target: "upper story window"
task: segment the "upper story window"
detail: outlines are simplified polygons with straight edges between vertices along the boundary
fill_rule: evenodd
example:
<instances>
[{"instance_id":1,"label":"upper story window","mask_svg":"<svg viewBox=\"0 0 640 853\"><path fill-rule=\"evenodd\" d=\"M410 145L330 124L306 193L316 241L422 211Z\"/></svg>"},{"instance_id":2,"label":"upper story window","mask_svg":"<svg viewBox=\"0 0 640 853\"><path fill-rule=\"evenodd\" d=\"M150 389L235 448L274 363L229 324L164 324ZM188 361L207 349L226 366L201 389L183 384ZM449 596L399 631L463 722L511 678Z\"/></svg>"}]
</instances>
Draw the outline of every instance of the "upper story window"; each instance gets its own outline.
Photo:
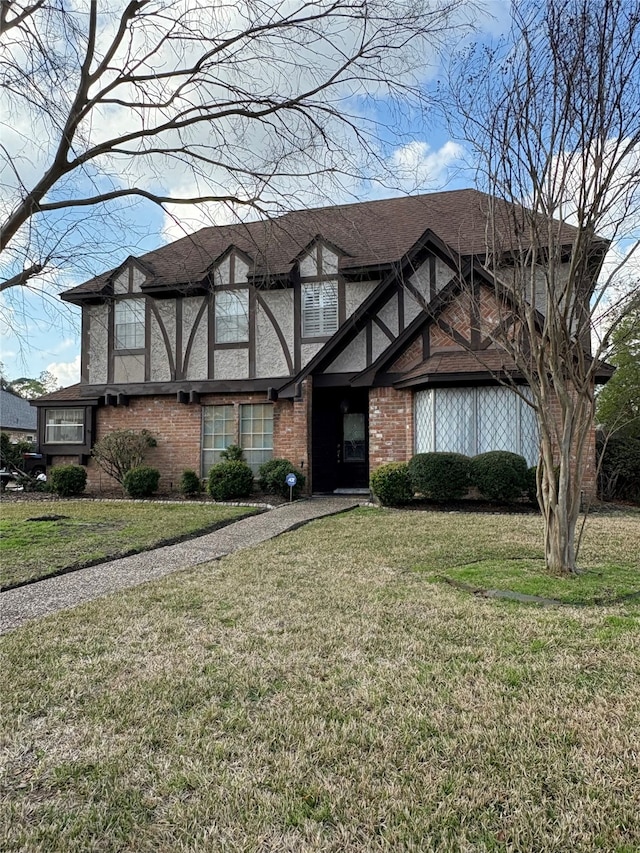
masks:
<instances>
[{"instance_id":1,"label":"upper story window","mask_svg":"<svg viewBox=\"0 0 640 853\"><path fill-rule=\"evenodd\" d=\"M46 409L45 416L45 444L84 444L84 430L85 408L60 408L58 409Z\"/></svg>"},{"instance_id":2,"label":"upper story window","mask_svg":"<svg viewBox=\"0 0 640 853\"><path fill-rule=\"evenodd\" d=\"M249 337L248 298L248 290L229 290L227 291L217 291L215 298L215 335L216 343L234 343L247 342Z\"/></svg>"},{"instance_id":3,"label":"upper story window","mask_svg":"<svg viewBox=\"0 0 640 853\"><path fill-rule=\"evenodd\" d=\"M143 349L145 344L145 298L132 298L119 300L115 303L114 320L114 328L115 350L124 350Z\"/></svg>"},{"instance_id":4,"label":"upper story window","mask_svg":"<svg viewBox=\"0 0 640 853\"><path fill-rule=\"evenodd\" d=\"M325 337L334 334L338 327L338 289L337 282L302 283L302 337Z\"/></svg>"}]
</instances>

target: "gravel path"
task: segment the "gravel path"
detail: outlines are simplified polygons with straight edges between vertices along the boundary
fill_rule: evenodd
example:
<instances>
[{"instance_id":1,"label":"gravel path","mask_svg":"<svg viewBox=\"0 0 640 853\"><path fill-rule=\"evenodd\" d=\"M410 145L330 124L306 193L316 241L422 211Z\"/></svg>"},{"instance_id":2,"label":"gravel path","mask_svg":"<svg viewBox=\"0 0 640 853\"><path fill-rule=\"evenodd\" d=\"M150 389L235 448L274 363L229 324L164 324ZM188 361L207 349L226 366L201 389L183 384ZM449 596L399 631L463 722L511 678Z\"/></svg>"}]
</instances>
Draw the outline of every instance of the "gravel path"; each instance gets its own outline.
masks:
<instances>
[{"instance_id":1,"label":"gravel path","mask_svg":"<svg viewBox=\"0 0 640 853\"><path fill-rule=\"evenodd\" d=\"M354 507L367 500L344 496L331 496L299 501L233 523L217 531L177 544L163 547L44 580L0 593L0 634L8 632L31 620L62 610L71 608L90 600L160 578L173 572L217 559L233 552L258 544L320 517L336 514Z\"/></svg>"}]
</instances>

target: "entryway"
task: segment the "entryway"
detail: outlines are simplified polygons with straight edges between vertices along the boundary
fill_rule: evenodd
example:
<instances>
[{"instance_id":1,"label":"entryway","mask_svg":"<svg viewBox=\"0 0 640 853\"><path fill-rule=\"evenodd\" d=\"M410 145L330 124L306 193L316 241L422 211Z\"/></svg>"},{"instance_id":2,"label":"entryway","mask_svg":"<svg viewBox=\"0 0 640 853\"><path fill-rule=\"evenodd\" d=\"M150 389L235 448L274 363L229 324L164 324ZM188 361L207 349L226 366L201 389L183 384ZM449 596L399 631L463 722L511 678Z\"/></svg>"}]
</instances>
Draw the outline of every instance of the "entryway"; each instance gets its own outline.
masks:
<instances>
[{"instance_id":1,"label":"entryway","mask_svg":"<svg viewBox=\"0 0 640 853\"><path fill-rule=\"evenodd\" d=\"M348 493L354 490L358 493L366 493L368 489L369 474L368 453L368 390L345 387L315 387L313 391L312 424L312 486L315 493L341 492Z\"/></svg>"}]
</instances>

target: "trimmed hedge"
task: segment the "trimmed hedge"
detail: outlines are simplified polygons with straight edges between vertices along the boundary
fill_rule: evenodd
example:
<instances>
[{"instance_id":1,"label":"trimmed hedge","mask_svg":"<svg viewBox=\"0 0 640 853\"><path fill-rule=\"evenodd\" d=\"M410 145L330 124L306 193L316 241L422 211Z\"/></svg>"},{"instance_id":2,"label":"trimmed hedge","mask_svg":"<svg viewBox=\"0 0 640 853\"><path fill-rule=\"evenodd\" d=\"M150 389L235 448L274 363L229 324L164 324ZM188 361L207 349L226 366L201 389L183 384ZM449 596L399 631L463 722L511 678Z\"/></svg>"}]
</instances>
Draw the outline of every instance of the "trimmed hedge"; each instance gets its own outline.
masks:
<instances>
[{"instance_id":1,"label":"trimmed hedge","mask_svg":"<svg viewBox=\"0 0 640 853\"><path fill-rule=\"evenodd\" d=\"M202 490L202 483L196 472L190 469L187 469L182 472L179 489L181 493L185 496L191 497L199 495Z\"/></svg>"},{"instance_id":2,"label":"trimmed hedge","mask_svg":"<svg viewBox=\"0 0 640 853\"><path fill-rule=\"evenodd\" d=\"M507 503L514 502L521 498L529 486L527 462L521 455L507 451L496 450L487 452L474 457L471 461L471 474L472 484L476 486L484 497L492 501Z\"/></svg>"},{"instance_id":3,"label":"trimmed hedge","mask_svg":"<svg viewBox=\"0 0 640 853\"><path fill-rule=\"evenodd\" d=\"M297 482L293 489L293 497L298 497L301 493L304 487L306 479L303 473L298 469L286 458L274 458L263 463L259 468L259 486L262 491L269 494L275 494L289 499L290 490L285 480L287 474L292 473L296 476Z\"/></svg>"},{"instance_id":4,"label":"trimmed hedge","mask_svg":"<svg viewBox=\"0 0 640 853\"><path fill-rule=\"evenodd\" d=\"M253 473L249 465L245 462L236 460L220 462L211 467L208 476L207 488L210 495L216 500L223 501L247 497L251 494L253 487Z\"/></svg>"},{"instance_id":5,"label":"trimmed hedge","mask_svg":"<svg viewBox=\"0 0 640 853\"><path fill-rule=\"evenodd\" d=\"M397 506L409 503L414 498L409 475L408 464L403 462L390 462L380 466L371 473L370 482L370 488L382 505L389 506Z\"/></svg>"},{"instance_id":6,"label":"trimmed hedge","mask_svg":"<svg viewBox=\"0 0 640 853\"><path fill-rule=\"evenodd\" d=\"M428 498L439 501L458 499L466 495L471 484L470 479L471 462L470 458L462 454L441 452L415 454L408 464L408 468L411 487L415 493L419 493Z\"/></svg>"},{"instance_id":7,"label":"trimmed hedge","mask_svg":"<svg viewBox=\"0 0 640 853\"><path fill-rule=\"evenodd\" d=\"M527 469L527 487L526 489L528 498L531 503L537 506L538 505L537 492L537 466L533 466Z\"/></svg>"},{"instance_id":8,"label":"trimmed hedge","mask_svg":"<svg viewBox=\"0 0 640 853\"><path fill-rule=\"evenodd\" d=\"M130 469L125 475L123 485L126 492L131 498L145 498L149 497L157 490L160 478L160 473L157 469L150 466L142 465Z\"/></svg>"},{"instance_id":9,"label":"trimmed hedge","mask_svg":"<svg viewBox=\"0 0 640 853\"><path fill-rule=\"evenodd\" d=\"M47 485L49 490L63 497L68 497L82 494L85 490L87 477L87 471L82 465L68 465L56 466L49 469Z\"/></svg>"}]
</instances>

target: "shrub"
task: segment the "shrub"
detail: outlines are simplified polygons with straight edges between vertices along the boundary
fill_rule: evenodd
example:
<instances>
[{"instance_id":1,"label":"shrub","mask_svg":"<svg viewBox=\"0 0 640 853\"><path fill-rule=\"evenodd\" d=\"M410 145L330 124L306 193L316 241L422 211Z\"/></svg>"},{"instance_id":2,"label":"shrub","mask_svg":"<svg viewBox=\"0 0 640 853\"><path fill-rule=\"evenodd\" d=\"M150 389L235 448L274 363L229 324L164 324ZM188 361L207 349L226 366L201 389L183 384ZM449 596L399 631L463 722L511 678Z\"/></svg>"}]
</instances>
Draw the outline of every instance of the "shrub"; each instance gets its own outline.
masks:
<instances>
[{"instance_id":1,"label":"shrub","mask_svg":"<svg viewBox=\"0 0 640 853\"><path fill-rule=\"evenodd\" d=\"M185 469L182 474L179 487L182 494L186 496L195 496L201 493L202 489L202 483L196 472L190 469Z\"/></svg>"},{"instance_id":2,"label":"shrub","mask_svg":"<svg viewBox=\"0 0 640 853\"><path fill-rule=\"evenodd\" d=\"M399 462L390 462L382 465L372 472L370 479L370 488L382 505L396 506L409 503L414 498L409 475L408 463Z\"/></svg>"},{"instance_id":3,"label":"shrub","mask_svg":"<svg viewBox=\"0 0 640 853\"><path fill-rule=\"evenodd\" d=\"M467 494L470 484L470 472L471 460L464 454L440 452L416 454L408 464L410 483L414 493L419 493L426 497L439 501L453 500L463 497Z\"/></svg>"},{"instance_id":4,"label":"shrub","mask_svg":"<svg viewBox=\"0 0 640 853\"><path fill-rule=\"evenodd\" d=\"M230 500L246 497L251 494L253 486L253 473L248 464L242 461L223 461L215 465L210 469L208 477L208 492L216 500Z\"/></svg>"},{"instance_id":5,"label":"shrub","mask_svg":"<svg viewBox=\"0 0 640 853\"><path fill-rule=\"evenodd\" d=\"M228 447L220 452L220 459L223 461L245 461L243 448L238 445L229 445Z\"/></svg>"},{"instance_id":6,"label":"shrub","mask_svg":"<svg viewBox=\"0 0 640 853\"><path fill-rule=\"evenodd\" d=\"M52 467L49 471L47 486L49 490L63 497L68 497L83 494L86 485L87 471L83 466L72 464Z\"/></svg>"},{"instance_id":7,"label":"shrub","mask_svg":"<svg viewBox=\"0 0 640 853\"><path fill-rule=\"evenodd\" d=\"M527 461L520 455L507 451L496 450L487 452L474 457L471 461L471 472L472 484L476 486L484 497L492 501L507 503L520 499L528 487Z\"/></svg>"},{"instance_id":8,"label":"shrub","mask_svg":"<svg viewBox=\"0 0 640 853\"><path fill-rule=\"evenodd\" d=\"M133 498L145 498L149 497L157 490L160 478L160 472L155 468L149 466L141 465L132 468L124 475L124 488L127 494Z\"/></svg>"},{"instance_id":9,"label":"shrub","mask_svg":"<svg viewBox=\"0 0 640 853\"><path fill-rule=\"evenodd\" d=\"M293 497L298 497L304 487L306 480L304 474L294 467L290 461L284 458L274 458L262 464L259 469L259 485L261 490L266 493L279 495L288 499L290 492L289 486L285 483L287 474L291 473L295 474L297 481L296 486L293 487Z\"/></svg>"},{"instance_id":10,"label":"shrub","mask_svg":"<svg viewBox=\"0 0 640 853\"><path fill-rule=\"evenodd\" d=\"M598 479L598 486L599 496L604 500L622 499L640 503L640 439L623 435L612 435L606 438L601 434L597 435L597 448L600 461L600 467Z\"/></svg>"},{"instance_id":11,"label":"shrub","mask_svg":"<svg viewBox=\"0 0 640 853\"><path fill-rule=\"evenodd\" d=\"M93 449L93 455L100 467L124 487L125 476L129 470L142 465L146 453L149 448L157 446L157 442L147 430L143 430L139 433L125 429L113 431L97 442Z\"/></svg>"},{"instance_id":12,"label":"shrub","mask_svg":"<svg viewBox=\"0 0 640 853\"><path fill-rule=\"evenodd\" d=\"M530 502L535 505L538 505L537 494L537 466L533 466L527 469L527 484L526 488L527 496Z\"/></svg>"}]
</instances>

